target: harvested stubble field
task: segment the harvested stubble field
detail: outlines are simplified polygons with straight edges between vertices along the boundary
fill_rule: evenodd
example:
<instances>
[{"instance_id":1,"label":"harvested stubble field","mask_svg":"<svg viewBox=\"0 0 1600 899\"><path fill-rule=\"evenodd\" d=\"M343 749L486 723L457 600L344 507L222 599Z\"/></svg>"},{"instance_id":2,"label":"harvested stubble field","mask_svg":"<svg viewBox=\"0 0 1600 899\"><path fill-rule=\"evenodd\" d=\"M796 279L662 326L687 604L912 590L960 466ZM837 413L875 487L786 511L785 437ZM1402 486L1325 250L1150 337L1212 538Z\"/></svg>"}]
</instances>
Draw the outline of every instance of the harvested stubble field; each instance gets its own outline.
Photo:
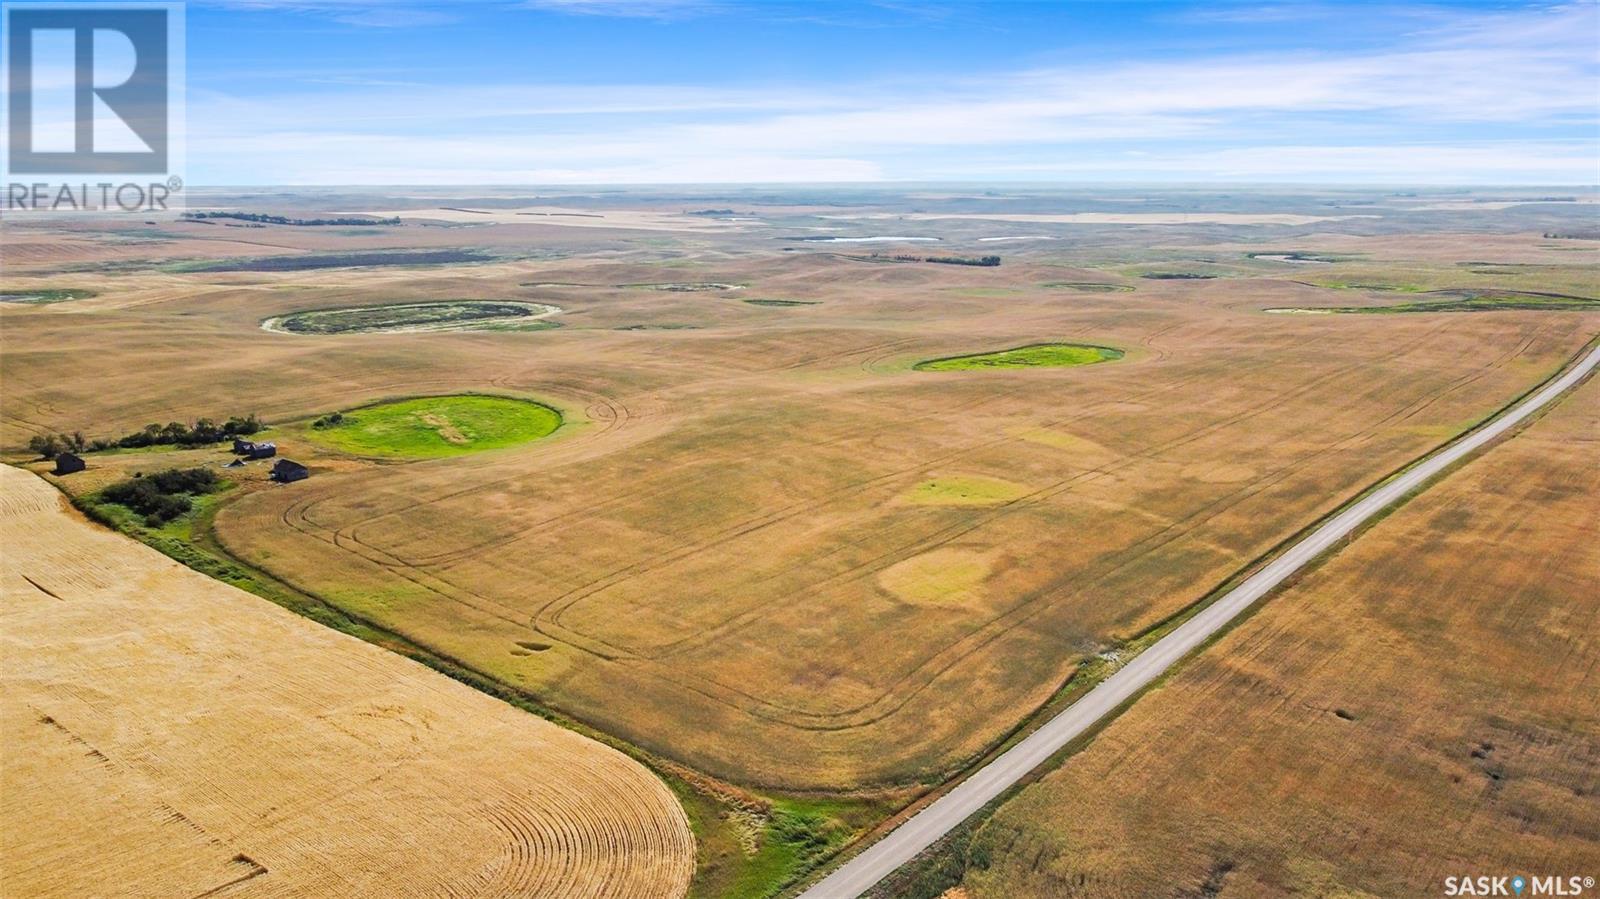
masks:
<instances>
[{"instance_id":1,"label":"harvested stubble field","mask_svg":"<svg viewBox=\"0 0 1600 899\"><path fill-rule=\"evenodd\" d=\"M0 882L8 896L336 896L510 895L656 897L684 892L693 866L694 843L681 809L663 782L621 753L513 708L390 652L347 637L179 565L154 551L85 521L36 475L0 465L0 538L5 546L0 613L5 759L0 805Z\"/></svg>"},{"instance_id":2,"label":"harvested stubble field","mask_svg":"<svg viewBox=\"0 0 1600 899\"><path fill-rule=\"evenodd\" d=\"M1600 383L1586 383L1526 430L1455 472L1283 593L1113 723L1091 745L1000 808L974 837L963 894L970 897L1207 895L1442 896L1446 878L1489 873L1591 877L1600 871L1600 541L1600 466Z\"/></svg>"},{"instance_id":3,"label":"harvested stubble field","mask_svg":"<svg viewBox=\"0 0 1600 899\"><path fill-rule=\"evenodd\" d=\"M874 266L732 238L715 256L651 245L628 254L553 262L518 259L453 268L221 273L125 272L99 279L100 297L52 307L8 310L6 444L44 426L122 431L149 421L247 408L280 423L385 399L475 391L540 400L564 411L570 424L552 438L481 454L403 464L345 466L284 490L242 490L217 513L214 536L236 557L606 731L701 770L751 786L836 790L935 782L984 749L1051 695L1080 662L1180 610L1240 566L1372 479L1466 427L1557 367L1594 330L1594 314L1519 311L1467 316L1271 316L1261 309L1342 296L1275 275L1138 282L1135 290L1099 294L1038 287L1107 277L1104 270L1059 262L1051 245L993 268L933 265ZM302 341L260 331L260 319L301 310L391 302L395 298L490 296L560 305L567 327L544 332L327 335ZM1046 342L1085 343L1124 351L1114 364L955 372L914 371L916 362ZM1505 262L1578 264L1527 236L1436 243L1424 255L1437 269L1490 252ZM916 503L917 486L939 479L1003 479L1018 491L994 503ZM638 290L620 284L744 284L760 295L824 301L795 316L747 305L718 292ZM1363 257L1362 271L1405 265L1373 261L1404 243L1345 235L1294 238L1296 247ZM599 230L496 224L472 230L473 240L509 248L578 233L609 246ZM340 238L289 231L308 248L330 253ZM115 373L116 390L79 363L92 355ZM1146 256L1179 266L1184 252L1164 250Z\"/></svg>"},{"instance_id":4,"label":"harvested stubble field","mask_svg":"<svg viewBox=\"0 0 1600 899\"><path fill-rule=\"evenodd\" d=\"M0 305L7 343L1 444L14 448L44 429L118 435L154 421L259 412L290 457L312 464L312 479L279 489L247 476L193 527L196 540L462 668L689 770L686 803L732 794L702 821L699 891L763 893L994 745L1055 694L1077 669L1186 607L1241 566L1381 475L1463 430L1555 370L1600 328L1595 310L1508 309L1469 315L1278 316L1265 308L1394 303L1395 294L1308 283L1366 283L1579 294L1592 279L1589 250L1538 238L1544 223L1492 233L1407 233L1368 218L1290 225L1092 225L930 218L952 253L979 253L1005 227L1058 230L1051 241L1011 245L1001 267L862 263L827 252L776 248L772 235L839 225L799 202L755 223L678 236L520 219L459 229L408 225L388 235L342 236L319 229L267 227L258 253L337 255L471 244L499 258L455 267L180 272L165 259L240 258L240 247L183 229L134 255L97 251L93 234L19 231L27 264L9 266L7 289L92 288L98 296L50 306ZM311 420L371 404L472 393L531 400L561 411L563 426L547 438L449 458L386 458L316 442ZM561 329L333 334L296 338L260 330L262 320L314 310L388 305L482 296L561 307ZM1108 364L919 372L917 363L1041 344L1084 344L1124 354ZM72 491L142 461L90 456L90 471L62 481ZM1247 256L1286 248L1341 261L1295 266ZM744 790L779 800L743 831ZM1140 272L1204 272L1210 279L1144 279ZM742 285L742 290L643 289L639 286ZM752 296L808 305L784 309L741 301Z\"/></svg>"}]
</instances>

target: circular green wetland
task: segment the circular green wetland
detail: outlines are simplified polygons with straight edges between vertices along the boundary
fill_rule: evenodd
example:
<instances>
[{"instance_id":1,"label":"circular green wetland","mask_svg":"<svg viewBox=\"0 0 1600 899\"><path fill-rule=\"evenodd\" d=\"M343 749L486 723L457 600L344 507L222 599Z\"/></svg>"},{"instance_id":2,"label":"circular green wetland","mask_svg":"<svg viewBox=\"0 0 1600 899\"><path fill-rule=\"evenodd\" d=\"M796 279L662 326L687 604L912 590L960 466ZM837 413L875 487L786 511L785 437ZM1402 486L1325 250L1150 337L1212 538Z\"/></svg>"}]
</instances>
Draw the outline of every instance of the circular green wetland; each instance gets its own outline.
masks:
<instances>
[{"instance_id":1,"label":"circular green wetland","mask_svg":"<svg viewBox=\"0 0 1600 899\"><path fill-rule=\"evenodd\" d=\"M1121 359L1125 355L1123 351L1115 348L1092 345L1067 343L1041 343L994 352L933 359L917 363L914 368L921 371L960 371L1006 369L1055 368L1080 366Z\"/></svg>"},{"instance_id":2,"label":"circular green wetland","mask_svg":"<svg viewBox=\"0 0 1600 899\"><path fill-rule=\"evenodd\" d=\"M548 436L559 428L564 420L557 410L533 401L499 396L477 395L456 395L417 398L376 404L325 416L307 425L304 436L313 443L356 455L396 458L430 458L452 456L522 444Z\"/></svg>"},{"instance_id":3,"label":"circular green wetland","mask_svg":"<svg viewBox=\"0 0 1600 899\"><path fill-rule=\"evenodd\" d=\"M547 304L513 301L456 300L339 308L296 312L267 319L261 324L265 330L283 333L317 335L365 333L478 330L528 330L555 325L543 320L562 311L559 307Z\"/></svg>"}]
</instances>

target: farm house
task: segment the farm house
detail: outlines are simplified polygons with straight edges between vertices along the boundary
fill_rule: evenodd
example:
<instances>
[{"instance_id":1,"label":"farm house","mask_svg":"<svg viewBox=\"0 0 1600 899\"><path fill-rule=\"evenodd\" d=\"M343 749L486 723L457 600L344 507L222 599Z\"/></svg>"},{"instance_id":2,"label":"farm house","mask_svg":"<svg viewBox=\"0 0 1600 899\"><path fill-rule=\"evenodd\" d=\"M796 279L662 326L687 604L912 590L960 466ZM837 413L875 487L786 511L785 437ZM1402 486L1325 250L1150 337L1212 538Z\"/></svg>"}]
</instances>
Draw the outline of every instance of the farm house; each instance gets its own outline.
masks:
<instances>
[{"instance_id":1,"label":"farm house","mask_svg":"<svg viewBox=\"0 0 1600 899\"><path fill-rule=\"evenodd\" d=\"M305 465L286 459L279 459L274 465L271 472L272 480L285 483L306 479L309 475L309 470Z\"/></svg>"}]
</instances>

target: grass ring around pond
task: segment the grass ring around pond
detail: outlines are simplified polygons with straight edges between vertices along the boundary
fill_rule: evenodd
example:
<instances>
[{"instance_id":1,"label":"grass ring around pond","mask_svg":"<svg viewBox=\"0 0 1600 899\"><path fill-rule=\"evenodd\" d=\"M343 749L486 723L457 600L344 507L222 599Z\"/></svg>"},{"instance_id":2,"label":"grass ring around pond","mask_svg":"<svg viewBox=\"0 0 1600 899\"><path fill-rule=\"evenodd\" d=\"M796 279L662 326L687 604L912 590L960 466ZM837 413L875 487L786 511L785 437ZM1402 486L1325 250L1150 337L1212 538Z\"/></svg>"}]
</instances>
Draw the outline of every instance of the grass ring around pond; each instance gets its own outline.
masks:
<instances>
[{"instance_id":1,"label":"grass ring around pond","mask_svg":"<svg viewBox=\"0 0 1600 899\"><path fill-rule=\"evenodd\" d=\"M311 335L481 330L531 330L555 325L541 320L562 312L561 308L550 304L495 300L452 300L306 310L265 319L260 326L265 330L279 333Z\"/></svg>"},{"instance_id":2,"label":"grass ring around pond","mask_svg":"<svg viewBox=\"0 0 1600 899\"><path fill-rule=\"evenodd\" d=\"M98 295L93 291L74 288L37 288L39 289L0 290L0 302L28 305L46 305L80 299L90 298Z\"/></svg>"},{"instance_id":3,"label":"grass ring around pond","mask_svg":"<svg viewBox=\"0 0 1600 899\"><path fill-rule=\"evenodd\" d=\"M916 363L913 368L920 371L962 371L1006 369L1053 368L1072 367L1124 359L1124 351L1111 347L1071 343L1039 343L998 351L933 359Z\"/></svg>"},{"instance_id":4,"label":"grass ring around pond","mask_svg":"<svg viewBox=\"0 0 1600 899\"><path fill-rule=\"evenodd\" d=\"M463 394L425 397L383 402L323 416L304 426L302 435L307 441L356 456L421 459L460 455L518 445L551 435L564 423L560 411L532 400L492 395Z\"/></svg>"}]
</instances>

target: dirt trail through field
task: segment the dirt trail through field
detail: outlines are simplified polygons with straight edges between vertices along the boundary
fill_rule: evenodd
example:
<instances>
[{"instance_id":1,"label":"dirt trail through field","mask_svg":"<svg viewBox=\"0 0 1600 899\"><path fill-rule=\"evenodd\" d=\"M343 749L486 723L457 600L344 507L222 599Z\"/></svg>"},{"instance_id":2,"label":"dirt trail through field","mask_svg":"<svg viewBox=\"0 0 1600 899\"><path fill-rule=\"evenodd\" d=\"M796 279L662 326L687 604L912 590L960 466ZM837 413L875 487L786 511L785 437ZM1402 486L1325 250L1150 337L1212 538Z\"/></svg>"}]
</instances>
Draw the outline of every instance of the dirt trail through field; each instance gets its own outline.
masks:
<instances>
[{"instance_id":1,"label":"dirt trail through field","mask_svg":"<svg viewBox=\"0 0 1600 899\"><path fill-rule=\"evenodd\" d=\"M0 722L4 735L0 790L0 881L4 895L335 896L681 896L687 889L695 847L682 810L664 783L626 756L463 686L416 663L298 617L79 518L50 486L31 473L0 465L0 660L3 664Z\"/></svg>"}]
</instances>

